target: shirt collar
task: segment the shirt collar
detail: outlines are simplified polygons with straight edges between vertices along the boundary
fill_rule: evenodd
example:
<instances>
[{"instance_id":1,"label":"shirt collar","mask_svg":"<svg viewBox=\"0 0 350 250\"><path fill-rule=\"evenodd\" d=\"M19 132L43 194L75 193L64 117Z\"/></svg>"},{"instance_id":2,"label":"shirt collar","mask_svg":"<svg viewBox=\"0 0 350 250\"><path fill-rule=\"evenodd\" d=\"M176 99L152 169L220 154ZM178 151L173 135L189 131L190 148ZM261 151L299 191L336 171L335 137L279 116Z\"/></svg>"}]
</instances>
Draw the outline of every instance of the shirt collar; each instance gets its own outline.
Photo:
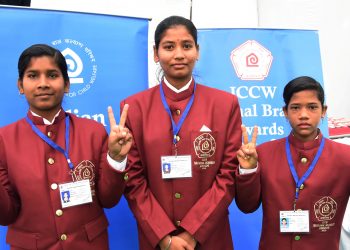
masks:
<instances>
[{"instance_id":1,"label":"shirt collar","mask_svg":"<svg viewBox=\"0 0 350 250\"><path fill-rule=\"evenodd\" d=\"M179 89L177 89L168 82L168 81L164 76L164 82L168 88L177 93L180 93L188 89L192 82L192 76L188 83L181 88Z\"/></svg>"},{"instance_id":2,"label":"shirt collar","mask_svg":"<svg viewBox=\"0 0 350 250\"><path fill-rule=\"evenodd\" d=\"M48 119L44 118L30 110L31 114L36 117L40 117L42 118L45 125L49 125L53 124L57 116L59 116L59 115L61 111L61 108L54 117L52 121L46 120Z\"/></svg>"}]
</instances>

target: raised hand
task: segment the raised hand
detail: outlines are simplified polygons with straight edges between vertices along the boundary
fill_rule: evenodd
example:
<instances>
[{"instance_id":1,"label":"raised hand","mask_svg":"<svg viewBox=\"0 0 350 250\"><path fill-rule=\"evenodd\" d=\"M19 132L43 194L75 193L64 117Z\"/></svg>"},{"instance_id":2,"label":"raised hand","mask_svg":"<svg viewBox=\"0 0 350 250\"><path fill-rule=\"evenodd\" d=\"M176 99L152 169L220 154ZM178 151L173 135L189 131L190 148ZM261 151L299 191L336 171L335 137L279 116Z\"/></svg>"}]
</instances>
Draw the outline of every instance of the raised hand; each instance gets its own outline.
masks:
<instances>
[{"instance_id":1,"label":"raised hand","mask_svg":"<svg viewBox=\"0 0 350 250\"><path fill-rule=\"evenodd\" d=\"M124 160L130 149L132 145L133 138L128 128L125 127L125 123L127 118L127 114L129 106L128 104L125 104L121 115L119 125L117 124L111 107L108 107L108 115L110 126L110 132L109 136L108 141L109 156L113 159L120 162Z\"/></svg>"},{"instance_id":2,"label":"raised hand","mask_svg":"<svg viewBox=\"0 0 350 250\"><path fill-rule=\"evenodd\" d=\"M237 152L237 157L241 168L248 169L256 168L258 157L256 149L256 143L258 132L258 128L255 126L253 130L252 139L250 143L248 139L248 134L245 126L243 124L241 127L242 129L243 143L241 147Z\"/></svg>"}]
</instances>

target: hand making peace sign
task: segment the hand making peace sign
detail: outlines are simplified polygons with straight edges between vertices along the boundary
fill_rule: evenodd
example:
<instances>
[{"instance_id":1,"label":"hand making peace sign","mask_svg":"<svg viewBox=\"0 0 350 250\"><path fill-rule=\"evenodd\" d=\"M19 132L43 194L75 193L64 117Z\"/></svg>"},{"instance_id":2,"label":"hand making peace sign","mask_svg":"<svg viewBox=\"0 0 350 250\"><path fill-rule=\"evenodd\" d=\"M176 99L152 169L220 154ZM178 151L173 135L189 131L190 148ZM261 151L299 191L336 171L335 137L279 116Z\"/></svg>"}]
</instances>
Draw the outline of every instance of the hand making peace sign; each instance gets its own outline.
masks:
<instances>
[{"instance_id":1,"label":"hand making peace sign","mask_svg":"<svg viewBox=\"0 0 350 250\"><path fill-rule=\"evenodd\" d=\"M248 134L245 126L243 124L241 127L242 129L243 143L241 147L237 152L237 157L239 161L240 167L244 169L251 169L256 167L257 165L258 157L256 149L256 143L258 132L258 127L254 126L251 143L248 139Z\"/></svg>"},{"instance_id":2,"label":"hand making peace sign","mask_svg":"<svg viewBox=\"0 0 350 250\"><path fill-rule=\"evenodd\" d=\"M110 126L110 132L108 142L109 156L113 159L119 162L123 161L128 153L131 147L133 139L132 135L129 131L129 129L125 127L125 123L127 118L127 114L129 106L128 104L125 104L121 115L119 125L117 124L111 107L108 107L108 115Z\"/></svg>"}]
</instances>

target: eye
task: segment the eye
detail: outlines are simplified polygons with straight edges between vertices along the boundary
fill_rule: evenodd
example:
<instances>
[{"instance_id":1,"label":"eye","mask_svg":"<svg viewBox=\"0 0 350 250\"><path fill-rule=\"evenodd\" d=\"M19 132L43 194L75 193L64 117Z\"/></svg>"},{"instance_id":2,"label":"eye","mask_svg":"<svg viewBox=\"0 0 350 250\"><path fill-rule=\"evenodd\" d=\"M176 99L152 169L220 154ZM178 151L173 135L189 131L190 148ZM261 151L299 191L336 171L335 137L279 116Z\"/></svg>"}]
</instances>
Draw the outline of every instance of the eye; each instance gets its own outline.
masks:
<instances>
[{"instance_id":1,"label":"eye","mask_svg":"<svg viewBox=\"0 0 350 250\"><path fill-rule=\"evenodd\" d=\"M319 108L318 105L309 105L309 109L312 110L317 110Z\"/></svg>"},{"instance_id":2,"label":"eye","mask_svg":"<svg viewBox=\"0 0 350 250\"><path fill-rule=\"evenodd\" d=\"M193 48L193 44L191 43L185 43L183 46L183 48L188 49L192 49Z\"/></svg>"},{"instance_id":3,"label":"eye","mask_svg":"<svg viewBox=\"0 0 350 250\"><path fill-rule=\"evenodd\" d=\"M162 47L166 50L170 50L174 49L174 45L170 44L167 44Z\"/></svg>"},{"instance_id":4,"label":"eye","mask_svg":"<svg viewBox=\"0 0 350 250\"><path fill-rule=\"evenodd\" d=\"M37 74L33 73L29 73L25 76L30 79L35 79L37 76Z\"/></svg>"},{"instance_id":5,"label":"eye","mask_svg":"<svg viewBox=\"0 0 350 250\"><path fill-rule=\"evenodd\" d=\"M51 73L47 76L52 79L55 79L60 76L56 73Z\"/></svg>"},{"instance_id":6,"label":"eye","mask_svg":"<svg viewBox=\"0 0 350 250\"><path fill-rule=\"evenodd\" d=\"M296 111L300 109L300 107L298 106L290 106L290 108L292 111Z\"/></svg>"}]
</instances>

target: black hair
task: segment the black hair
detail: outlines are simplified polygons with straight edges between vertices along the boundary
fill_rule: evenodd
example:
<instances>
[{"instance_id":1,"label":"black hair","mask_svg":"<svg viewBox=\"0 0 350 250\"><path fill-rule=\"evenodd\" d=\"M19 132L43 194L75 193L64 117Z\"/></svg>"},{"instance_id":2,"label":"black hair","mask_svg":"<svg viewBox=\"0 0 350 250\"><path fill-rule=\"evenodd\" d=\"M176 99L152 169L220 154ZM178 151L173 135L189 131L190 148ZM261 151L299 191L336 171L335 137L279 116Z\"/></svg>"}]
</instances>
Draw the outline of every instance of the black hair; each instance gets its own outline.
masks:
<instances>
[{"instance_id":1,"label":"black hair","mask_svg":"<svg viewBox=\"0 0 350 250\"><path fill-rule=\"evenodd\" d=\"M321 84L311 77L307 76L301 76L294 79L287 83L287 84L284 88L283 94L283 98L285 103L285 107L287 108L290 101L290 100L295 93L305 90L313 90L317 92L317 96L323 107L324 105L324 99L325 99L324 95L324 91L321 85Z\"/></svg>"},{"instance_id":2,"label":"black hair","mask_svg":"<svg viewBox=\"0 0 350 250\"><path fill-rule=\"evenodd\" d=\"M25 71L28 67L32 58L34 57L38 57L47 56L52 57L60 70L63 76L65 82L69 81L69 79L67 69L67 64L65 59L61 52L58 50L45 44L34 44L23 51L20 56L18 62L18 70L19 80L23 81L23 78Z\"/></svg>"},{"instance_id":3,"label":"black hair","mask_svg":"<svg viewBox=\"0 0 350 250\"><path fill-rule=\"evenodd\" d=\"M171 16L166 18L158 24L157 28L156 28L154 37L155 41L155 48L158 49L159 47L160 42L164 35L165 31L172 27L180 25L185 27L194 39L196 46L198 46L197 41L197 30L195 26L192 22L192 21L183 17L179 16Z\"/></svg>"}]
</instances>

